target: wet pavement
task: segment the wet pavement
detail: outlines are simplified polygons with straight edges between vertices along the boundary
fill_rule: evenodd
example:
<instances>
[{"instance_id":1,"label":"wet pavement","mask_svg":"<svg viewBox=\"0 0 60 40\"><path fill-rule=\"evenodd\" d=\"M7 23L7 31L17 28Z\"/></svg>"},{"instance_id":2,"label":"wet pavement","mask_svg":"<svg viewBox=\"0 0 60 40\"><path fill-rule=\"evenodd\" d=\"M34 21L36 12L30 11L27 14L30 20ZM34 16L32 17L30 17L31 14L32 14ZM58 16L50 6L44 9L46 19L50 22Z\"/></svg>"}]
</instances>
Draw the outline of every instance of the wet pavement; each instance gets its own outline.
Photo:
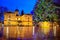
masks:
<instances>
[{"instance_id":1,"label":"wet pavement","mask_svg":"<svg viewBox=\"0 0 60 40\"><path fill-rule=\"evenodd\" d=\"M55 37L56 38L52 37L54 38L42 38L44 39L36 38L28 38L30 39L22 38L24 39L18 38L7 38L9 39L1 37L0 36L0 40L60 40L60 36L59 38Z\"/></svg>"}]
</instances>

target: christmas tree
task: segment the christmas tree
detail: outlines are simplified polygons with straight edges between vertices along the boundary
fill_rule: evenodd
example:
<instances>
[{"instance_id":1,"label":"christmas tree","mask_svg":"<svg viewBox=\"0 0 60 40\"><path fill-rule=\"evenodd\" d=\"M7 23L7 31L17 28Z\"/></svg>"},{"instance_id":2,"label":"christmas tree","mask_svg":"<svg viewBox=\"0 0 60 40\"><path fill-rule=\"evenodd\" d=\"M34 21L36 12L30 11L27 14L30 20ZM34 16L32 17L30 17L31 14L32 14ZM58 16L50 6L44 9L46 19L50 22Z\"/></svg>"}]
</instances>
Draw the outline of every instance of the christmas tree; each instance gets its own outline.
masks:
<instances>
[{"instance_id":1,"label":"christmas tree","mask_svg":"<svg viewBox=\"0 0 60 40\"><path fill-rule=\"evenodd\" d=\"M57 21L58 17L58 16L55 11L56 8L55 7L53 4L53 0L38 0L34 8L34 20L35 22L44 21Z\"/></svg>"}]
</instances>

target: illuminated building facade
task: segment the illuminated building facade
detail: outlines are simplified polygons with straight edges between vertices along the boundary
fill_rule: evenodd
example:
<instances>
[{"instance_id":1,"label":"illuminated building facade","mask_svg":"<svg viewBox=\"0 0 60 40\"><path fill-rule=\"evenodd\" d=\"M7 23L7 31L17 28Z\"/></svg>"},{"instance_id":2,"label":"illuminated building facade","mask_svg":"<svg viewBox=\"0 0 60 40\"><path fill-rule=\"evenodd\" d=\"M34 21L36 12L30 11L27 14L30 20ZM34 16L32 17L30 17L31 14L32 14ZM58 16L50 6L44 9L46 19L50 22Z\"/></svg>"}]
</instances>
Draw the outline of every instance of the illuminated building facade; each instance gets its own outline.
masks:
<instances>
[{"instance_id":1,"label":"illuminated building facade","mask_svg":"<svg viewBox=\"0 0 60 40\"><path fill-rule=\"evenodd\" d=\"M6 36L6 38L10 37L15 38L19 38L17 37L24 38L31 38L32 36L32 34L33 30L32 32L33 28L33 24L32 15L31 14L27 14L19 15L18 16L19 12L18 10L15 10L15 12L5 12L4 15L4 36ZM28 35L28 33L29 33L29 34Z\"/></svg>"}]
</instances>

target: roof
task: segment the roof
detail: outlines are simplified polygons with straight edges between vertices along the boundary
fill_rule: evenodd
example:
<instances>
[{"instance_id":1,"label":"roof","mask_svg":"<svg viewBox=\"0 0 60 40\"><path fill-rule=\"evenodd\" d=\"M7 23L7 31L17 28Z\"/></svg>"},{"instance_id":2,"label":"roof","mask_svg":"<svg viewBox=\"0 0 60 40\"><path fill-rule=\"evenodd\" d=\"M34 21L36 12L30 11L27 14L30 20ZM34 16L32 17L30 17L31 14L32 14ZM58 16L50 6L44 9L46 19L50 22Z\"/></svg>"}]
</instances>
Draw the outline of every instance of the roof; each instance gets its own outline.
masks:
<instances>
[{"instance_id":1,"label":"roof","mask_svg":"<svg viewBox=\"0 0 60 40\"><path fill-rule=\"evenodd\" d=\"M26 15L32 15L30 14L23 14Z\"/></svg>"},{"instance_id":2,"label":"roof","mask_svg":"<svg viewBox=\"0 0 60 40\"><path fill-rule=\"evenodd\" d=\"M15 11L19 11L17 8Z\"/></svg>"},{"instance_id":3,"label":"roof","mask_svg":"<svg viewBox=\"0 0 60 40\"><path fill-rule=\"evenodd\" d=\"M8 11L10 12L5 12L8 13L14 13L12 12Z\"/></svg>"},{"instance_id":4,"label":"roof","mask_svg":"<svg viewBox=\"0 0 60 40\"><path fill-rule=\"evenodd\" d=\"M8 11L10 12L6 12L3 14L13 14L13 12L12 12Z\"/></svg>"}]
</instances>

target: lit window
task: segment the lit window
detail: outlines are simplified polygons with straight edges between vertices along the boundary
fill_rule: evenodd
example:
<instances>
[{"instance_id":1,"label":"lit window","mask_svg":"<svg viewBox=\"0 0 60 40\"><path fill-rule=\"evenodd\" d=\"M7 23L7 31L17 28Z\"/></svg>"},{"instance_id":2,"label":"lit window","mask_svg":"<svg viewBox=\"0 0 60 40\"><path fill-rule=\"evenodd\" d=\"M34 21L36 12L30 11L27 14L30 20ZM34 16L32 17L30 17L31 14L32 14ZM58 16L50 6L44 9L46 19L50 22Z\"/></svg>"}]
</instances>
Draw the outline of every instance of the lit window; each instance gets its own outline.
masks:
<instances>
[{"instance_id":1,"label":"lit window","mask_svg":"<svg viewBox=\"0 0 60 40\"><path fill-rule=\"evenodd\" d=\"M17 19L20 20L20 18Z\"/></svg>"},{"instance_id":2,"label":"lit window","mask_svg":"<svg viewBox=\"0 0 60 40\"><path fill-rule=\"evenodd\" d=\"M16 18L16 20L20 20L20 18Z\"/></svg>"},{"instance_id":3,"label":"lit window","mask_svg":"<svg viewBox=\"0 0 60 40\"><path fill-rule=\"evenodd\" d=\"M9 17L8 20L10 19Z\"/></svg>"}]
</instances>

